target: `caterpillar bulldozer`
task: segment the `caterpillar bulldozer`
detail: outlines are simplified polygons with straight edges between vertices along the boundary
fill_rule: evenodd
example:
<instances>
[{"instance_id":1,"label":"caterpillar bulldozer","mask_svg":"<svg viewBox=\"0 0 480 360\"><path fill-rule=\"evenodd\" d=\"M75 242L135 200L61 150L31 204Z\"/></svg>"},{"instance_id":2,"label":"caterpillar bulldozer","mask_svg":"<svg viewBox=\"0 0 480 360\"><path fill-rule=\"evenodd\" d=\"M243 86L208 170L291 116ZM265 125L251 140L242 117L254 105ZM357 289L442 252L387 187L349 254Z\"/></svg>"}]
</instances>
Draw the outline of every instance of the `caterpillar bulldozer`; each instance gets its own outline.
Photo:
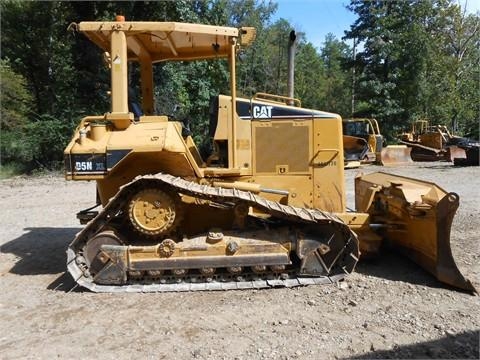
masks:
<instances>
[{"instance_id":1,"label":"caterpillar bulldozer","mask_svg":"<svg viewBox=\"0 0 480 360\"><path fill-rule=\"evenodd\" d=\"M391 145L387 146L384 138L380 131L380 128L376 119L360 118L353 118L351 119L343 119L343 141L345 165L346 168L358 167L361 164L375 163L381 165L406 164L412 162L410 155L410 148L404 145Z\"/></svg>"},{"instance_id":2,"label":"caterpillar bulldozer","mask_svg":"<svg viewBox=\"0 0 480 360\"><path fill-rule=\"evenodd\" d=\"M455 158L462 159L466 158L465 150L458 145L465 143L468 139L452 135L445 125L429 125L428 120L416 120L412 125L411 131L401 134L400 141L411 148L411 156L414 161L442 161L453 162Z\"/></svg>"},{"instance_id":3,"label":"caterpillar bulldozer","mask_svg":"<svg viewBox=\"0 0 480 360\"><path fill-rule=\"evenodd\" d=\"M342 119L336 114L303 108L293 99L275 95L257 94L251 98L238 97L236 91L236 59L239 50L255 41L255 29L168 22L131 22L119 17L116 21L81 22L72 26L104 51L111 74L111 112L82 118L64 153L66 180L96 181L98 211L89 208L76 215L85 226L76 236L67 249L67 269L78 284L95 292L154 292L286 287L337 282L353 271L360 255L374 254L385 241L402 251L444 283L472 292L476 289L458 270L450 250L450 227L460 199L455 193L449 193L434 184L383 173L371 174L356 178L356 211L347 211L343 168ZM214 152L203 158L191 136L182 131L182 122L154 113L153 65L160 62L197 60L227 61L230 74L230 94L217 96L211 101L210 122ZM141 82L141 105L129 106L128 65L139 63Z\"/></svg>"}]
</instances>

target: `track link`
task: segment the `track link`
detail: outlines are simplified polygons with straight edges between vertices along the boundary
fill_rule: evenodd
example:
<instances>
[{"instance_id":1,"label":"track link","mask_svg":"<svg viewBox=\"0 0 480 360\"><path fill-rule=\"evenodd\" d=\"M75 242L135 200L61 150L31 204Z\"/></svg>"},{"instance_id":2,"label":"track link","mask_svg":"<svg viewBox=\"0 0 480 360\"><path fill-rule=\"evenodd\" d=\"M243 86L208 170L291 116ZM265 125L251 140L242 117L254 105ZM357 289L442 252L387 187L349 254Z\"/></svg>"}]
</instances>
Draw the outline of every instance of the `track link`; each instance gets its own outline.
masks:
<instances>
[{"instance_id":1,"label":"track link","mask_svg":"<svg viewBox=\"0 0 480 360\"><path fill-rule=\"evenodd\" d=\"M139 176L129 183L124 185L97 216L87 224L83 230L79 232L67 249L67 268L77 284L94 292L171 292L209 290L256 289L275 287L290 287L319 284L329 284L339 281L352 271L359 257L358 240L356 236L343 221L333 214L316 209L299 208L271 201L251 193L235 189L220 188L203 185L166 174L159 173L154 175ZM126 285L102 285L95 283L83 256L82 250L89 239L103 230L108 228L109 223L121 215L126 201L132 194L148 185L165 185L182 194L219 203L242 204L254 207L274 217L293 224L327 224L342 234L344 245L338 256L340 264L327 276L297 276L292 269L281 273L251 274L242 274L242 276L231 276L220 274L213 277L189 276L169 282L164 279L131 278Z\"/></svg>"}]
</instances>

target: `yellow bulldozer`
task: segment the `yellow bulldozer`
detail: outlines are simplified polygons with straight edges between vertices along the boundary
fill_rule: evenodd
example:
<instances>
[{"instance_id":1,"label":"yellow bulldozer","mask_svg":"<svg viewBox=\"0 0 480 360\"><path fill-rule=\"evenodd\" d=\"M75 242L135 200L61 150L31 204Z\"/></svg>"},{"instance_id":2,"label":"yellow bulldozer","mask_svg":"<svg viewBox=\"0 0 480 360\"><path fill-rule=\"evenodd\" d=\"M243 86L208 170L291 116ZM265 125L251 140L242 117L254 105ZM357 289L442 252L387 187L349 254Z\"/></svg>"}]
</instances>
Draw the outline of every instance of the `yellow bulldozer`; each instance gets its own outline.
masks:
<instances>
[{"instance_id":1,"label":"yellow bulldozer","mask_svg":"<svg viewBox=\"0 0 480 360\"><path fill-rule=\"evenodd\" d=\"M464 148L460 147L464 144L468 144L469 140L452 134L445 125L430 125L428 120L417 120L412 123L412 127L410 131L401 134L400 141L411 148L411 156L414 161L445 161L452 162L456 159L466 159L466 152Z\"/></svg>"},{"instance_id":2,"label":"yellow bulldozer","mask_svg":"<svg viewBox=\"0 0 480 360\"><path fill-rule=\"evenodd\" d=\"M450 250L450 227L460 199L431 183L381 173L356 178L356 211L347 211L343 167L342 120L339 115L300 107L291 99L280 96L259 94L251 98L236 97L236 59L239 50L255 40L255 28L236 28L172 22L129 22L120 17L115 21L83 22L72 26L92 41L104 52L111 72L111 112L82 118L64 153L67 180L96 181L99 210L92 208L79 212L78 217L85 226L67 248L67 267L74 280L83 287L95 292L151 292L286 287L337 282L353 271L360 255L376 253L384 240L407 255L443 282L473 292L475 287L458 271ZM213 98L210 117L214 148L213 154L202 157L191 136L182 132L182 123L160 114L154 114L153 67L155 63L170 61L226 61L229 65L230 93ZM128 67L138 62L141 75L141 104L129 107Z\"/></svg>"},{"instance_id":3,"label":"yellow bulldozer","mask_svg":"<svg viewBox=\"0 0 480 360\"><path fill-rule=\"evenodd\" d=\"M380 131L379 125L376 119L362 118L352 118L350 119L343 119L343 141L345 168L354 168L364 164L374 163L380 165L390 165L407 164L412 162L410 155L410 148L404 145L391 145L387 146L384 138Z\"/></svg>"}]
</instances>

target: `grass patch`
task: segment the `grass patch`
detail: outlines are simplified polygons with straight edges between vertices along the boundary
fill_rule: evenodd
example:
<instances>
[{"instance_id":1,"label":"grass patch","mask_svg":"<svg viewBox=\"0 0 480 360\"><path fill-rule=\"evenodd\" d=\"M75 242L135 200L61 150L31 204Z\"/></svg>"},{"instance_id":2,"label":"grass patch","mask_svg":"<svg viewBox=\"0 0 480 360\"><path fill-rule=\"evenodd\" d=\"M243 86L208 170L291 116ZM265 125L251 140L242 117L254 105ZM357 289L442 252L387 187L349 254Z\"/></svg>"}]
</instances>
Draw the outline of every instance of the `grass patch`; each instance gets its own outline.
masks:
<instances>
[{"instance_id":1,"label":"grass patch","mask_svg":"<svg viewBox=\"0 0 480 360\"><path fill-rule=\"evenodd\" d=\"M5 179L20 175L23 173L22 168L22 167L16 164L7 164L5 165L0 165L0 179Z\"/></svg>"}]
</instances>

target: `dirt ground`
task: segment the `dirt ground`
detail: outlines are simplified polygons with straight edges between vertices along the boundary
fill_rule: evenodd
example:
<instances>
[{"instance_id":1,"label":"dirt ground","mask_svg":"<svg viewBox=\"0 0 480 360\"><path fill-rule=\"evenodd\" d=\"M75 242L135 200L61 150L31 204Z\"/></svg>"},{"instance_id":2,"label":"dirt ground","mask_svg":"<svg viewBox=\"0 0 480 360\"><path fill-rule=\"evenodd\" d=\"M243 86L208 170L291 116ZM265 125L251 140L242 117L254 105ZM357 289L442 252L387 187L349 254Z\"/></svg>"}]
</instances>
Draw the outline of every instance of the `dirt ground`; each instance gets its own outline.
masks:
<instances>
[{"instance_id":1,"label":"dirt ground","mask_svg":"<svg viewBox=\"0 0 480 360\"><path fill-rule=\"evenodd\" d=\"M71 291L73 283L66 271L66 247L80 228L75 218L76 212L93 204L95 197L95 183L67 182L59 175L28 178L15 178L0 181L1 216L0 227L0 359L50 359L55 358L100 359L273 359L430 358L479 358L480 298L444 287L428 274L400 256L390 253L375 261L360 263L355 272L340 286L312 286L292 289L248 290L244 291L146 294L94 294L78 289ZM441 186L460 195L461 203L454 222L451 239L454 256L460 268L480 290L480 255L479 236L480 214L480 167L454 168L448 164L417 163L409 166L386 168L370 166L361 170L366 173L380 170L436 182ZM349 203L353 208L353 179L358 170L347 170Z\"/></svg>"}]
</instances>

